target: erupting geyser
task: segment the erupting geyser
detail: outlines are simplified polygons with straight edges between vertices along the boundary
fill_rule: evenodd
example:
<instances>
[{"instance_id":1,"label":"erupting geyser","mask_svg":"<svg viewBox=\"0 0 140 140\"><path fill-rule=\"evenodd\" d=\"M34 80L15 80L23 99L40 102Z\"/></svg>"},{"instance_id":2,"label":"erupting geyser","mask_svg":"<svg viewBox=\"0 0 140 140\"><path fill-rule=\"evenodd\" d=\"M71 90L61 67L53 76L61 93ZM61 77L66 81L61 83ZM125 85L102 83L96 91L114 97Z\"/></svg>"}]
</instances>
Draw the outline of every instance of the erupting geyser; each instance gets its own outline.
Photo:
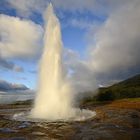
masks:
<instances>
[{"instance_id":1,"label":"erupting geyser","mask_svg":"<svg viewBox=\"0 0 140 140\"><path fill-rule=\"evenodd\" d=\"M86 110L81 111L80 109L76 109L72 107L72 96L71 91L69 87L69 82L68 82L63 74L62 63L62 48L61 33L60 24L58 19L54 13L53 9L52 4L49 4L46 15L47 21L45 29L44 42L44 49L40 63L39 80L39 86L36 98L34 107L31 112L31 117L33 118L37 118L49 120L66 120L78 118L76 120L81 119L87 118L94 115L96 113Z\"/></svg>"},{"instance_id":2,"label":"erupting geyser","mask_svg":"<svg viewBox=\"0 0 140 140\"><path fill-rule=\"evenodd\" d=\"M71 105L71 99L70 97L68 83L65 81L62 70L62 44L61 37L60 24L55 14L54 14L52 5L50 4L47 10L47 16L46 14L47 21L47 25L45 30L44 41L44 49L40 65L39 83L39 87L37 96L35 102L35 106L32 112L33 117L49 119L58 119L63 118L63 119L70 115Z\"/></svg>"}]
</instances>

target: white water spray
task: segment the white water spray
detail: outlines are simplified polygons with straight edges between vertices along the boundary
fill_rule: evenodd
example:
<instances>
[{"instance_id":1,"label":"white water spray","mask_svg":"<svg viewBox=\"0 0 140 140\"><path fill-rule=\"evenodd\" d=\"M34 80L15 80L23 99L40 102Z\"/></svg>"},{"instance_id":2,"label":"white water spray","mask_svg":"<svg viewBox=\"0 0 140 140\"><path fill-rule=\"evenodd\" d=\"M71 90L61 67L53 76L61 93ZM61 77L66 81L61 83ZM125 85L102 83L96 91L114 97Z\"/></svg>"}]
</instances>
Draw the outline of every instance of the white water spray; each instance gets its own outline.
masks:
<instances>
[{"instance_id":1,"label":"white water spray","mask_svg":"<svg viewBox=\"0 0 140 140\"><path fill-rule=\"evenodd\" d=\"M35 102L35 106L31 112L31 116L34 118L39 118L49 120L57 120L64 119L62 120L74 119L76 116L85 117L93 116L93 112L89 111L82 111L79 109L74 109L72 106L72 96L68 81L66 80L64 74L63 76L62 61L62 46L61 35L60 24L58 19L54 13L52 5L51 4L48 6L46 18L47 16L47 22L45 30L44 41L44 48L41 61L40 63L39 82L39 87L37 95Z\"/></svg>"}]
</instances>

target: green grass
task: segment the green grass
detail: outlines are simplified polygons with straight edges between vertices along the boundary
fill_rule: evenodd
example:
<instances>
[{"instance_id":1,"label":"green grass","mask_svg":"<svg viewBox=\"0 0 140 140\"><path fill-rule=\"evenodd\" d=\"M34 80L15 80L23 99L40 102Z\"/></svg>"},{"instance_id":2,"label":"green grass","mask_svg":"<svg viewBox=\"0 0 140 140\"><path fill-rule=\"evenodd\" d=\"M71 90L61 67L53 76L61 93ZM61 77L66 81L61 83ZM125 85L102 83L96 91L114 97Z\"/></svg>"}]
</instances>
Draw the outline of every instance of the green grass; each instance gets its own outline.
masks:
<instances>
[{"instance_id":1,"label":"green grass","mask_svg":"<svg viewBox=\"0 0 140 140\"><path fill-rule=\"evenodd\" d=\"M140 98L128 98L124 99L121 100L131 101L135 101L133 102L137 101L135 102L140 102Z\"/></svg>"}]
</instances>

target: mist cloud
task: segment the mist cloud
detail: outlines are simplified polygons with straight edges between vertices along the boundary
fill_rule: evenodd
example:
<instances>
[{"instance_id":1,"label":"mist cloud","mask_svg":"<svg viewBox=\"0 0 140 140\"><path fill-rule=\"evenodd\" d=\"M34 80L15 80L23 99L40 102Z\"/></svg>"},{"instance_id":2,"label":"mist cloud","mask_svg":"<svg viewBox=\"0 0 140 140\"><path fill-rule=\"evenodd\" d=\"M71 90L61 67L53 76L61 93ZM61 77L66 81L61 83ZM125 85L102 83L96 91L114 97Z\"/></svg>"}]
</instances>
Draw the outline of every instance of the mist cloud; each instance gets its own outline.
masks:
<instances>
[{"instance_id":1,"label":"mist cloud","mask_svg":"<svg viewBox=\"0 0 140 140\"><path fill-rule=\"evenodd\" d=\"M91 61L94 71L101 76L106 75L106 78L113 78L111 79L117 78L121 78L121 76L125 77L130 76L140 71L140 54L139 56L140 48L140 1L135 0L130 2L129 2L125 5L121 6L118 10L112 13L107 20L95 35L96 40L95 44L90 46L90 49Z\"/></svg>"},{"instance_id":2,"label":"mist cloud","mask_svg":"<svg viewBox=\"0 0 140 140\"><path fill-rule=\"evenodd\" d=\"M69 71L67 72L69 76L70 82L71 80L72 88L73 86L75 90L78 94L79 92L81 93L87 91L93 91L97 89L98 88L96 80L94 71L91 68L88 62L84 60L81 60L80 56L79 56L78 52L72 51L74 50L67 49L66 48L64 53L65 55L65 66Z\"/></svg>"}]
</instances>

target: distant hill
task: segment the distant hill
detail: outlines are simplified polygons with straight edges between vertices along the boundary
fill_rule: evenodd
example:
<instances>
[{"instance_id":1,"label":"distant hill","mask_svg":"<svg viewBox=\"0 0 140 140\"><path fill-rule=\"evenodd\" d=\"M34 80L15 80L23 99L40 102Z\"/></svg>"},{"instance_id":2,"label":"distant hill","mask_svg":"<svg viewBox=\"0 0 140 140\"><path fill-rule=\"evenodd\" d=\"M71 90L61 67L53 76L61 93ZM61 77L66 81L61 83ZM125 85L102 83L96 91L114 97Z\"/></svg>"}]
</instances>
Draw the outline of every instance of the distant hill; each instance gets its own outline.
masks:
<instances>
[{"instance_id":1,"label":"distant hill","mask_svg":"<svg viewBox=\"0 0 140 140\"><path fill-rule=\"evenodd\" d=\"M112 87L118 86L119 87L140 87L140 74L139 74L137 75L136 75L128 79L113 85Z\"/></svg>"},{"instance_id":2,"label":"distant hill","mask_svg":"<svg viewBox=\"0 0 140 140\"><path fill-rule=\"evenodd\" d=\"M95 97L96 100L101 101L113 100L125 98L133 98L140 97L140 74L139 74L135 76L120 82L109 87L101 88L99 88L99 92L98 93Z\"/></svg>"}]
</instances>

